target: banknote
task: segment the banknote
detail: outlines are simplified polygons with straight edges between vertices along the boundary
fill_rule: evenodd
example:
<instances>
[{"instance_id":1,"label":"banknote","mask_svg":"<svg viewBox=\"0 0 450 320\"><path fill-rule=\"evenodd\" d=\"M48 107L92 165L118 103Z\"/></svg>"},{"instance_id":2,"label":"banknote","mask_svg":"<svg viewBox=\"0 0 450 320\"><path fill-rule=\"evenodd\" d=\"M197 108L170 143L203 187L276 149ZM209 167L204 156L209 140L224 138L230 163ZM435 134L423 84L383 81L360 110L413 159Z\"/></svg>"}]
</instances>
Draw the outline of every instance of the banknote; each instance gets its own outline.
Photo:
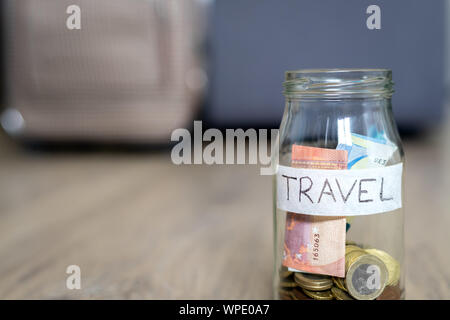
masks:
<instances>
[{"instance_id":1,"label":"banknote","mask_svg":"<svg viewBox=\"0 0 450 320\"><path fill-rule=\"evenodd\" d=\"M283 265L291 269L298 271L330 275L341 277L345 277L345 251L346 221L345 217L328 217L311 215L307 215L299 213L287 212L286 220L285 235L283 258ZM340 150L293 145L291 163L292 167L342 170L347 169L347 150Z\"/></svg>"},{"instance_id":2,"label":"banknote","mask_svg":"<svg viewBox=\"0 0 450 320\"><path fill-rule=\"evenodd\" d=\"M387 139L386 139L383 131L379 131L373 127L369 129L370 136L366 136L353 133L351 135L351 145L343 144L338 144L336 150L346 150L348 153L348 164L347 166L349 170L382 167L386 166L389 160L397 149L397 146L392 143ZM348 231L354 218L352 217L347 217L346 230Z\"/></svg>"},{"instance_id":3,"label":"banknote","mask_svg":"<svg viewBox=\"0 0 450 320\"><path fill-rule=\"evenodd\" d=\"M397 149L397 146L396 146L387 140L380 137L378 134L376 139L374 138L353 133L351 135L351 145L343 144L339 144L336 149L339 150L346 150L348 153L348 169L360 169L386 166L387 163Z\"/></svg>"},{"instance_id":4,"label":"banknote","mask_svg":"<svg viewBox=\"0 0 450 320\"><path fill-rule=\"evenodd\" d=\"M300 168L321 169L347 169L347 160L348 162L347 152L340 151L332 149L321 148L296 145L292 145L292 151L291 166Z\"/></svg>"},{"instance_id":5,"label":"banknote","mask_svg":"<svg viewBox=\"0 0 450 320\"><path fill-rule=\"evenodd\" d=\"M296 270L305 272L331 275L341 277L345 277L345 218L341 217L326 217L322 216L306 215L288 212L286 220L285 241L285 248L283 265Z\"/></svg>"}]
</instances>

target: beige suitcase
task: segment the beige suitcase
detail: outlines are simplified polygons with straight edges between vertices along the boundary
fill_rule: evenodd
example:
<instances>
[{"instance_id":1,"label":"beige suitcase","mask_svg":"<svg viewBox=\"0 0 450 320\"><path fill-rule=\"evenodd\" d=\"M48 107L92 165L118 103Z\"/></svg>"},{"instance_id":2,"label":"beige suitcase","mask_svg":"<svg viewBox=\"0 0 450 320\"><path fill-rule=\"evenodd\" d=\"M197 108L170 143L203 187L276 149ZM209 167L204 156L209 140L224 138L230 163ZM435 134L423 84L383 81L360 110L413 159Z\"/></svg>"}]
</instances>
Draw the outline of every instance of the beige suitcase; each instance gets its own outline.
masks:
<instances>
[{"instance_id":1,"label":"beige suitcase","mask_svg":"<svg viewBox=\"0 0 450 320\"><path fill-rule=\"evenodd\" d=\"M10 134L25 138L53 141L80 141L150 143L170 142L170 133L177 127L189 127L198 109L199 103L207 81L200 50L204 35L204 8L200 1L188 0L7 0L5 7L6 18L7 104L2 116L2 125ZM81 30L68 30L66 20L71 15L66 12L68 5L79 5L81 12Z\"/></svg>"}]
</instances>

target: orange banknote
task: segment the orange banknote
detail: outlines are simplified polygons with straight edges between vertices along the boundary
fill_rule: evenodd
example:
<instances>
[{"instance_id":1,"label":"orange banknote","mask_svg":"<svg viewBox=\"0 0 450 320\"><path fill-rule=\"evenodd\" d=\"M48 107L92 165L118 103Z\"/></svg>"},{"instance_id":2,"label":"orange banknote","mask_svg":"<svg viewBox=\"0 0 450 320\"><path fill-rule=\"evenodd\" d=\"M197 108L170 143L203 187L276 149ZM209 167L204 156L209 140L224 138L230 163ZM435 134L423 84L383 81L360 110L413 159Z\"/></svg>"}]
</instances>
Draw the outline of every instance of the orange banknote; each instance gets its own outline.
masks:
<instances>
[{"instance_id":1,"label":"orange banknote","mask_svg":"<svg viewBox=\"0 0 450 320\"><path fill-rule=\"evenodd\" d=\"M345 251L346 221L345 217L329 217L309 215L298 213L288 212L286 217L285 240L284 244L283 265L290 268L305 272L330 275L340 277L345 277ZM348 155L346 150L340 150L292 145L292 161L291 166L301 168L330 169L347 169L347 157Z\"/></svg>"}]
</instances>

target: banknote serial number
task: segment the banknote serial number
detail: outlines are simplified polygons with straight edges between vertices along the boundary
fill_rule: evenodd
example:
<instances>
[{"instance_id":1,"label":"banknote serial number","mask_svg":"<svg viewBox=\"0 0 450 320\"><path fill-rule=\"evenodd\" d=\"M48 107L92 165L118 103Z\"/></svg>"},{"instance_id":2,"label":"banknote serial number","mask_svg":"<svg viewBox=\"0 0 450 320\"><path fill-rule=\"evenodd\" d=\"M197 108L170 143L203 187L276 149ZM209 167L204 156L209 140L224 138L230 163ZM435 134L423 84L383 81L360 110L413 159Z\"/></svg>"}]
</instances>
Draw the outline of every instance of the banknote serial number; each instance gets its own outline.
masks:
<instances>
[{"instance_id":1,"label":"banknote serial number","mask_svg":"<svg viewBox=\"0 0 450 320\"><path fill-rule=\"evenodd\" d=\"M313 247L312 252L313 250L312 256L313 254L313 260L319 261L319 254L320 240L320 236L318 233L314 233L313 238Z\"/></svg>"}]
</instances>

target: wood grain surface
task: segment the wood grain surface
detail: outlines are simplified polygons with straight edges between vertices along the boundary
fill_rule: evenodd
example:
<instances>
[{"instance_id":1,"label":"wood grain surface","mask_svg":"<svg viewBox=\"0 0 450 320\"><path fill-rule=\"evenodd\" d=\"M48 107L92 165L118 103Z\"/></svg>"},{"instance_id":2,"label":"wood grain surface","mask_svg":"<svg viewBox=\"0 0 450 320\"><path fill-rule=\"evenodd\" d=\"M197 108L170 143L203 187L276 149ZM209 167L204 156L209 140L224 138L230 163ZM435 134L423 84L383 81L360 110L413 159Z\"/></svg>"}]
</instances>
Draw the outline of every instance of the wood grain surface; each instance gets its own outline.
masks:
<instances>
[{"instance_id":1,"label":"wood grain surface","mask_svg":"<svg viewBox=\"0 0 450 320\"><path fill-rule=\"evenodd\" d=\"M226 166L176 166L171 163L168 151L132 153L117 152L57 153L24 150L5 137L0 138L0 299L271 299L272 263L272 177L259 175L259 167L242 165ZM410 299L450 299L450 213L449 144L444 141L450 134L445 129L418 140L405 142L407 160L406 251L406 296ZM82 290L66 290L66 267L73 264L81 266Z\"/></svg>"}]
</instances>

